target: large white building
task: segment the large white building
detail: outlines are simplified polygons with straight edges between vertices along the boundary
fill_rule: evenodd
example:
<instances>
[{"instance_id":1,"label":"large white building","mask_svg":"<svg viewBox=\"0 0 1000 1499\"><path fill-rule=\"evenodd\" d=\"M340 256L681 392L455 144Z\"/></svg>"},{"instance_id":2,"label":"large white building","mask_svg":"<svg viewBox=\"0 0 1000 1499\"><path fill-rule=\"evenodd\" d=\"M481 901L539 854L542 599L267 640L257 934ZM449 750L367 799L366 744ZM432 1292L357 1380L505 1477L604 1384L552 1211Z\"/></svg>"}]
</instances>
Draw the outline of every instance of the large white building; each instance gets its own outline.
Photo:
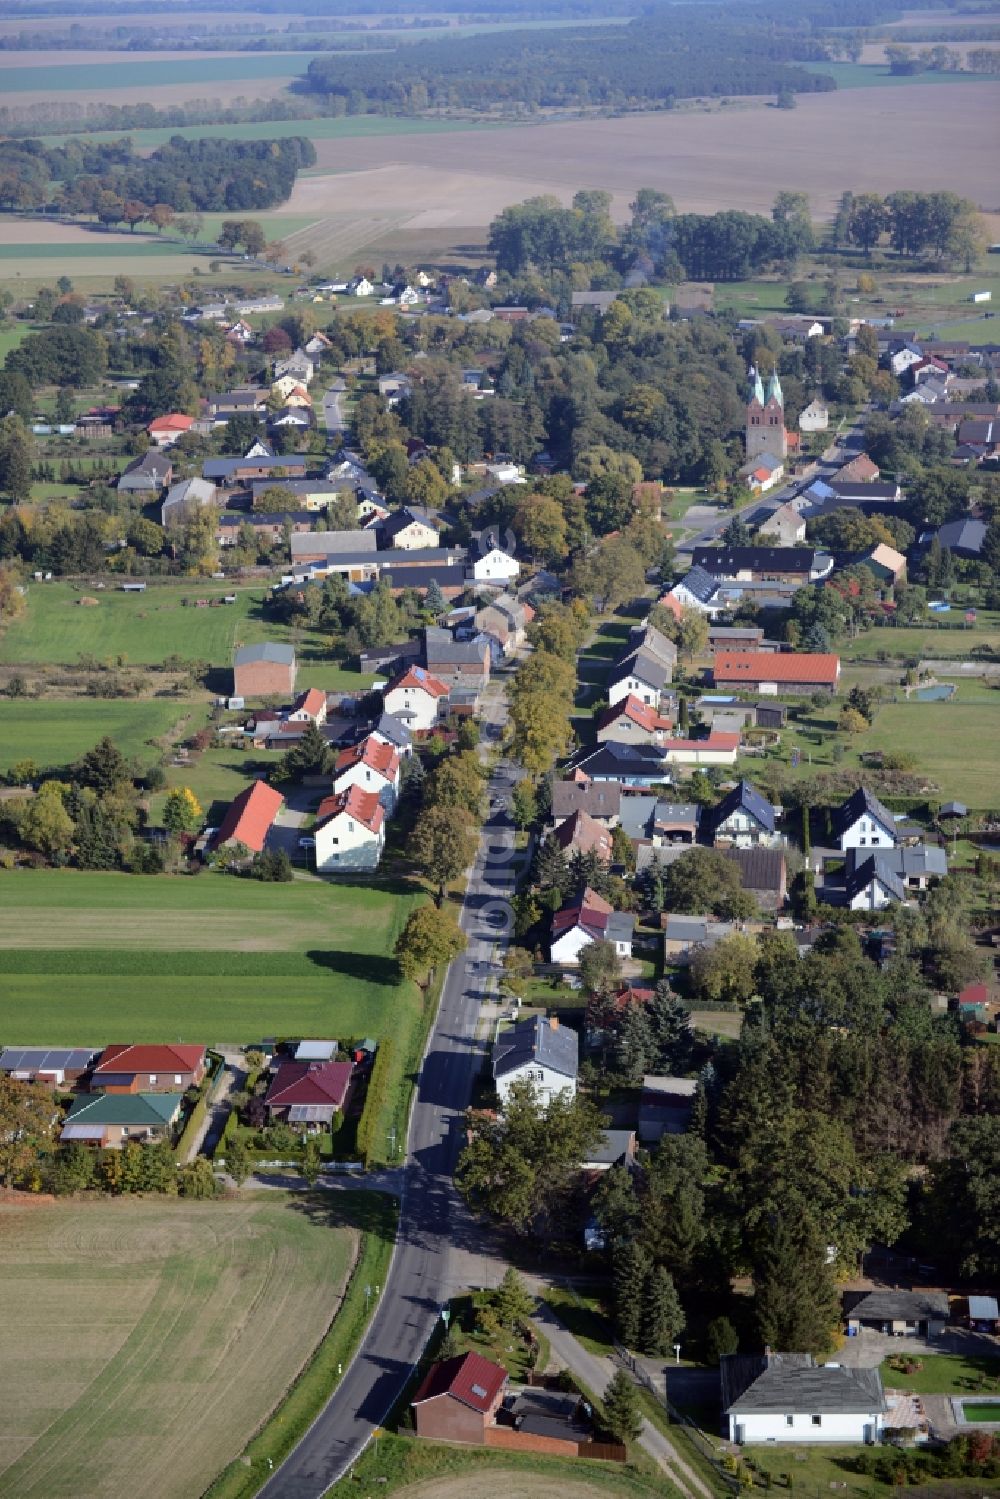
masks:
<instances>
[{"instance_id":1,"label":"large white building","mask_svg":"<svg viewBox=\"0 0 1000 1499\"><path fill-rule=\"evenodd\" d=\"M320 805L313 833L315 840L315 865L318 872L334 873L363 871L370 872L378 868L385 841L385 811L377 793L363 791L353 784L345 791L326 798Z\"/></svg>"},{"instance_id":2,"label":"large white building","mask_svg":"<svg viewBox=\"0 0 1000 1499\"><path fill-rule=\"evenodd\" d=\"M501 1106L506 1104L513 1086L518 1083L530 1083L539 1099L546 1105L559 1093L575 1097L577 1079L579 1043L577 1033L569 1027L561 1026L557 1017L537 1016L520 1022L500 1033L494 1046L493 1075Z\"/></svg>"},{"instance_id":3,"label":"large white building","mask_svg":"<svg viewBox=\"0 0 1000 1499\"><path fill-rule=\"evenodd\" d=\"M817 1444L822 1443L875 1443L880 1439L887 1407L878 1368L847 1368L835 1363L818 1366L810 1353L727 1354L721 1361L722 1406L730 1441L744 1445L771 1443Z\"/></svg>"},{"instance_id":4,"label":"large white building","mask_svg":"<svg viewBox=\"0 0 1000 1499\"><path fill-rule=\"evenodd\" d=\"M834 837L840 850L864 848L894 848L899 841L894 817L868 789L860 786L833 814L832 824Z\"/></svg>"},{"instance_id":5,"label":"large white building","mask_svg":"<svg viewBox=\"0 0 1000 1499\"><path fill-rule=\"evenodd\" d=\"M391 681L383 692L383 702L385 710L401 720L412 732L429 729L437 722L441 705L447 703L448 687L432 674L419 666L411 666Z\"/></svg>"}]
</instances>

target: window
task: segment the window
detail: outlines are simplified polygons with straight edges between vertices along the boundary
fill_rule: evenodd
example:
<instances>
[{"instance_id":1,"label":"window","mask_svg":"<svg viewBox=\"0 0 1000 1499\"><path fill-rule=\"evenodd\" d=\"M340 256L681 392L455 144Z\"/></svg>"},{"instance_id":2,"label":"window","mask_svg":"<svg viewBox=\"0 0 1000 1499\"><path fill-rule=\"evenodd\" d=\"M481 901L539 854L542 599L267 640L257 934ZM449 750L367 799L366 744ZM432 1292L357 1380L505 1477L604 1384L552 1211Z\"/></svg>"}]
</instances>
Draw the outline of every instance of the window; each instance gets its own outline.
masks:
<instances>
[{"instance_id":1,"label":"window","mask_svg":"<svg viewBox=\"0 0 1000 1499\"><path fill-rule=\"evenodd\" d=\"M822 1427L822 1415L813 1415L811 1418L811 1423L813 1427Z\"/></svg>"},{"instance_id":2,"label":"window","mask_svg":"<svg viewBox=\"0 0 1000 1499\"><path fill-rule=\"evenodd\" d=\"M156 1086L158 1081L158 1075L150 1073L149 1076L149 1082L150 1086Z\"/></svg>"},{"instance_id":3,"label":"window","mask_svg":"<svg viewBox=\"0 0 1000 1499\"><path fill-rule=\"evenodd\" d=\"M174 1085L182 1085L182 1075L175 1072L174 1077Z\"/></svg>"},{"instance_id":4,"label":"window","mask_svg":"<svg viewBox=\"0 0 1000 1499\"><path fill-rule=\"evenodd\" d=\"M794 1426L794 1415L785 1415L785 1421L786 1427L790 1427Z\"/></svg>"}]
</instances>

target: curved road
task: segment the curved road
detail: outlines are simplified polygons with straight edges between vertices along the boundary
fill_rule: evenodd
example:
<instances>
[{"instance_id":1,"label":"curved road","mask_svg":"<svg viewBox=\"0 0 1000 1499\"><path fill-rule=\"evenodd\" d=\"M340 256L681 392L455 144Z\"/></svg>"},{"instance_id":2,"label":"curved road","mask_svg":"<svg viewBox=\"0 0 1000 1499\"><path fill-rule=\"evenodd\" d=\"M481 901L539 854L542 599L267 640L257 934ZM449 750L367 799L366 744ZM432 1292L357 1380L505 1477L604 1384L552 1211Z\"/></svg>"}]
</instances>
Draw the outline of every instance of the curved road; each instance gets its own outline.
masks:
<instances>
[{"instance_id":1,"label":"curved road","mask_svg":"<svg viewBox=\"0 0 1000 1499\"><path fill-rule=\"evenodd\" d=\"M469 938L468 950L447 970L439 1011L422 1064L410 1120L397 1242L386 1283L363 1343L332 1397L298 1445L259 1492L266 1499L317 1499L351 1467L398 1399L452 1290L449 1267L452 1254L463 1249L463 1224L467 1221L451 1180L460 1144L460 1125L483 1054L474 1038L481 1004L489 982L489 958L502 935L501 924L485 908L512 892L513 831L505 810L492 811L510 788L515 773L501 762L489 783L491 814L482 834L477 859L464 899L460 921ZM502 700L496 699L484 708L484 743L500 736L505 712Z\"/></svg>"}]
</instances>

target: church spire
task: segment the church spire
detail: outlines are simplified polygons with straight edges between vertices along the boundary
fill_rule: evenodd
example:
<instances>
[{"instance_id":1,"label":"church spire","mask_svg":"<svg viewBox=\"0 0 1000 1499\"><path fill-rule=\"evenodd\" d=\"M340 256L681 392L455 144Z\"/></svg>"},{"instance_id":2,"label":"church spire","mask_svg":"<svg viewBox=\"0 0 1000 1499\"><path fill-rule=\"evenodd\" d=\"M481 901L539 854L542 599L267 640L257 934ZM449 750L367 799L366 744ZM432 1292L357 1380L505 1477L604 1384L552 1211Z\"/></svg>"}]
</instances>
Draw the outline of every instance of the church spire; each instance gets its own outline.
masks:
<instances>
[{"instance_id":1,"label":"church spire","mask_svg":"<svg viewBox=\"0 0 1000 1499\"><path fill-rule=\"evenodd\" d=\"M776 368L772 373L769 379L766 393L767 401L776 400L779 405L783 407L783 394Z\"/></svg>"},{"instance_id":2,"label":"church spire","mask_svg":"<svg viewBox=\"0 0 1000 1499\"><path fill-rule=\"evenodd\" d=\"M765 398L763 385L760 373L755 366L751 364L748 373L749 382L747 399L748 403L756 400L762 407L765 403Z\"/></svg>"}]
</instances>

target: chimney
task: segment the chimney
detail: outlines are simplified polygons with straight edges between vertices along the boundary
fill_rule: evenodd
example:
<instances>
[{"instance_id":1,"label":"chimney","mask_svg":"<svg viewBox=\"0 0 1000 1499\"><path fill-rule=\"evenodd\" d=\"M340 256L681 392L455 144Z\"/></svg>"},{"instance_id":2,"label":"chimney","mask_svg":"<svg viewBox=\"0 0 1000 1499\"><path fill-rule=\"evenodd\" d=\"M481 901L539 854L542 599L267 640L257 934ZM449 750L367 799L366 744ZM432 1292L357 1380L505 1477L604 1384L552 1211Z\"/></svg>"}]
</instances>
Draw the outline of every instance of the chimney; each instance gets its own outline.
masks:
<instances>
[{"instance_id":1,"label":"chimney","mask_svg":"<svg viewBox=\"0 0 1000 1499\"><path fill-rule=\"evenodd\" d=\"M554 1015L549 1017L549 1026L552 1031L559 1030L559 1017Z\"/></svg>"}]
</instances>

